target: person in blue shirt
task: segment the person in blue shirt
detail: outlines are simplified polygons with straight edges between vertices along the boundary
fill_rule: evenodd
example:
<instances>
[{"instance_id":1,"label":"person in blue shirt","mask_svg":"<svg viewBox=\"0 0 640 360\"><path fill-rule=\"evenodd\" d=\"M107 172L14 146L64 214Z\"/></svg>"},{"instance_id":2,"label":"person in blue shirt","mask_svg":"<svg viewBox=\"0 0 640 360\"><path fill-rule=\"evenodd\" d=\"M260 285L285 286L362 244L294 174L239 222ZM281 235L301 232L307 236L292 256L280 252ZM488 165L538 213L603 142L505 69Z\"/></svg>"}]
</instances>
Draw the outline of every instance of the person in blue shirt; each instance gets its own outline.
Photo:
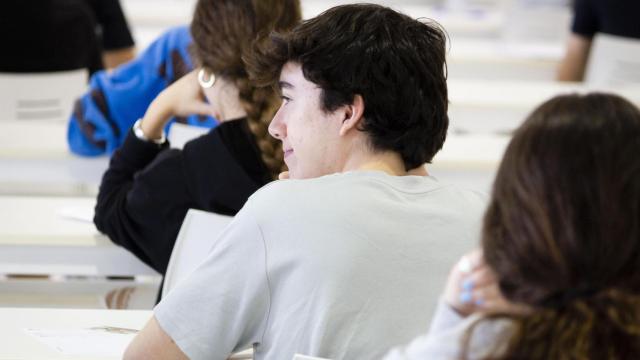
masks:
<instances>
[{"instance_id":1,"label":"person in blue shirt","mask_svg":"<svg viewBox=\"0 0 640 360\"><path fill-rule=\"evenodd\" d=\"M156 40L137 58L111 71L100 71L91 77L89 90L76 103L70 117L68 131L68 143L71 151L76 154L86 156L110 154L121 145L128 131L136 120L142 117L152 100L163 90L194 68L194 62L189 50L192 40L188 26L181 26L169 30ZM178 117L173 120L183 123L210 128L216 127L217 121L211 116L192 115L187 117Z\"/></svg>"}]
</instances>

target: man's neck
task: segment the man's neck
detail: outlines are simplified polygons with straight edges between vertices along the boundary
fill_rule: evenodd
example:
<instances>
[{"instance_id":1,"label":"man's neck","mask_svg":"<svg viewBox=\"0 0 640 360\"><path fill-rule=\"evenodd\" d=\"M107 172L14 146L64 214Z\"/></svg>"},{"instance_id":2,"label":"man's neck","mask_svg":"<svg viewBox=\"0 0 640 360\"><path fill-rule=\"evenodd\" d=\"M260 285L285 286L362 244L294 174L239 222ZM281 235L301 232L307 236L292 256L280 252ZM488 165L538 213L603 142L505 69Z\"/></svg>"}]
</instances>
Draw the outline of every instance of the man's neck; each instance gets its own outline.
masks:
<instances>
[{"instance_id":1,"label":"man's neck","mask_svg":"<svg viewBox=\"0 0 640 360\"><path fill-rule=\"evenodd\" d=\"M400 155L391 151L386 151L384 152L379 152L364 154L352 154L345 164L343 171L364 171L371 170L384 172L390 175L399 176L407 175L407 171L405 169L404 163Z\"/></svg>"}]
</instances>

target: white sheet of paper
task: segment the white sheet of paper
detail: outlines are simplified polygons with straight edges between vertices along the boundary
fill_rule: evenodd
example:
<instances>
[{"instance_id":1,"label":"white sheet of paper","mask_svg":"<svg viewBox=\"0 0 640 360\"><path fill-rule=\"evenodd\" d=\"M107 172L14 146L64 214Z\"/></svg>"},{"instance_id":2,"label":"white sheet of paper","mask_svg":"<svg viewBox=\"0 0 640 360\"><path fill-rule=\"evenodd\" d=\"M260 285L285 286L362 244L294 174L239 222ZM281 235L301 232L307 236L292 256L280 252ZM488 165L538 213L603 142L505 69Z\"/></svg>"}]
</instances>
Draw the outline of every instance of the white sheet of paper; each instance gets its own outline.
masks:
<instances>
[{"instance_id":1,"label":"white sheet of paper","mask_svg":"<svg viewBox=\"0 0 640 360\"><path fill-rule=\"evenodd\" d=\"M94 209L90 207L70 206L67 206L56 209L56 213L57 215L66 219L74 220L89 223L93 223Z\"/></svg>"},{"instance_id":2,"label":"white sheet of paper","mask_svg":"<svg viewBox=\"0 0 640 360\"><path fill-rule=\"evenodd\" d=\"M65 355L86 356L96 357L101 356L121 358L127 346L135 336L137 332L136 330L124 329L107 326L103 327L76 329L46 329L28 328L23 330L43 343Z\"/></svg>"}]
</instances>

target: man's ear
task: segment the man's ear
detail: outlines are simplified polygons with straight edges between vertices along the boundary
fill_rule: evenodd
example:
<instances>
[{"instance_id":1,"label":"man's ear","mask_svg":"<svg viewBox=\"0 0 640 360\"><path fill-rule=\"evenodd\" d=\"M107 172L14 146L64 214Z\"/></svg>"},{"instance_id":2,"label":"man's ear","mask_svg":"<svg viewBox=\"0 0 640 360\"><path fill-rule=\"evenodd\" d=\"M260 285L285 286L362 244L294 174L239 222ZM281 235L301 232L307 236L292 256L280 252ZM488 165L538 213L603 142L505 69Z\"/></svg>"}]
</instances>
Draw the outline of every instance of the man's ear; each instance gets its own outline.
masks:
<instances>
[{"instance_id":1,"label":"man's ear","mask_svg":"<svg viewBox=\"0 0 640 360\"><path fill-rule=\"evenodd\" d=\"M356 94L352 103L345 106L344 116L340 130L339 135L343 136L348 133L351 129L357 130L358 126L362 120L365 108L364 101L361 95Z\"/></svg>"}]
</instances>

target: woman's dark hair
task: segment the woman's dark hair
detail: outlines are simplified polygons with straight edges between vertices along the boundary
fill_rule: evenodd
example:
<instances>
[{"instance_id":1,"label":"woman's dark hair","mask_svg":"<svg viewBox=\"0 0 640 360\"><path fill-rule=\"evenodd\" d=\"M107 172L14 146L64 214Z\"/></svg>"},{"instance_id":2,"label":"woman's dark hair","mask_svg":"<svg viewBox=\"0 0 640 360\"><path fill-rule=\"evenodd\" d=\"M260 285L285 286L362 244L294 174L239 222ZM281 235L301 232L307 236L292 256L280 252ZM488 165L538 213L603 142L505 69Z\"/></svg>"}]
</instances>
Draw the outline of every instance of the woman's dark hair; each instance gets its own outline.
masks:
<instances>
[{"instance_id":1,"label":"woman's dark hair","mask_svg":"<svg viewBox=\"0 0 640 360\"><path fill-rule=\"evenodd\" d=\"M497 357L508 359L618 359L640 358L640 110L620 96L604 94L558 96L548 101L534 111L517 131L507 149L496 177L491 202L485 215L482 245L486 262L495 271L503 295L510 301L530 305L532 312L519 316L495 315L490 318L509 317L514 321L514 332L507 345L506 352Z\"/></svg>"},{"instance_id":2,"label":"woman's dark hair","mask_svg":"<svg viewBox=\"0 0 640 360\"><path fill-rule=\"evenodd\" d=\"M301 13L299 0L199 0L196 5L191 27L193 42L192 50L198 66L202 66L217 76L221 76L235 83L239 90L240 99L247 115L249 127L261 151L263 161L275 179L284 168L282 149L278 141L268 135L268 126L279 104L277 93L272 89L255 86L248 78L243 56L250 52L254 42L264 41L272 31L288 31L301 21Z\"/></svg>"},{"instance_id":3,"label":"woman's dark hair","mask_svg":"<svg viewBox=\"0 0 640 360\"><path fill-rule=\"evenodd\" d=\"M266 86L276 84L283 65L290 61L300 63L305 78L322 88L321 103L324 111L330 112L343 105L352 103L355 95L362 95L365 104L364 119L361 129L367 133L373 150L391 150L400 153L408 170L430 161L441 147L445 139L448 126L445 57L446 34L437 25L412 19L386 7L368 4L336 6L309 20L305 21L289 33L282 34L274 33L268 46L257 48L249 62L251 75L258 83Z\"/></svg>"}]
</instances>

